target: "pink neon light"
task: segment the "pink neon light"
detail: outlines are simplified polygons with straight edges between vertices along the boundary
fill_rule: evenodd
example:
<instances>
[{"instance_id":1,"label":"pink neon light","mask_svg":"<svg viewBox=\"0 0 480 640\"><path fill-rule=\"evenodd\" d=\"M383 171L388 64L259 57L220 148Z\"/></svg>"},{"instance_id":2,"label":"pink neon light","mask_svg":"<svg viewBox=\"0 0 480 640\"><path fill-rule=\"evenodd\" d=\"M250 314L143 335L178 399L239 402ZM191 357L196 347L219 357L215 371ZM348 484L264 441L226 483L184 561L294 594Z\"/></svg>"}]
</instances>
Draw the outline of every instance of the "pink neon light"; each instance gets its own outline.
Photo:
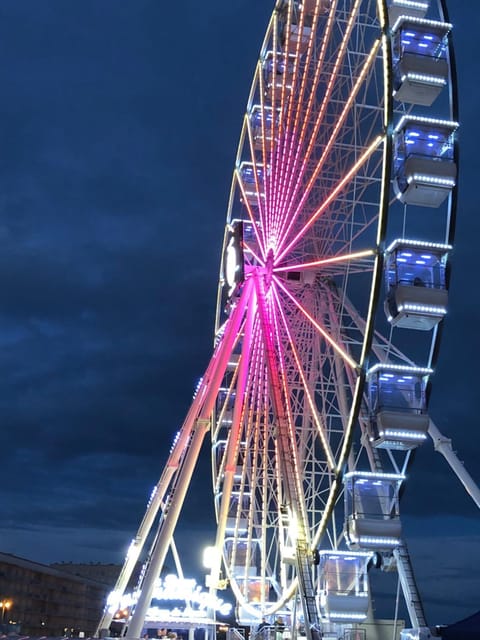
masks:
<instances>
[{"instance_id":1,"label":"pink neon light","mask_svg":"<svg viewBox=\"0 0 480 640\"><path fill-rule=\"evenodd\" d=\"M318 83L321 76L320 71L322 67L324 57L333 19L335 12L334 6L330 12L324 39L314 75L314 80L310 92L307 105L306 113L302 114L303 120L300 136L298 137L298 127L301 109L300 109L307 84L307 74L305 73L302 78L302 82L294 120L293 131L290 137L290 143L286 148L286 154L287 160L285 164L284 179L282 187L281 210L279 215L281 219L281 226L278 231L277 237L284 234L284 226L288 219L290 185L297 167L295 162L291 162L293 155L294 147L296 146L295 160L297 160L305 141L307 122L309 121ZM319 5L316 5L309 41L305 65L308 69L311 61L313 38L318 20L319 12L318 14ZM293 101L291 101L289 107L287 122L290 123L292 117L293 105ZM274 250L278 252L278 243Z\"/></svg>"},{"instance_id":2,"label":"pink neon light","mask_svg":"<svg viewBox=\"0 0 480 640\"><path fill-rule=\"evenodd\" d=\"M288 323L280 301L278 292L275 286L273 288L276 301L276 306L282 319L283 325L287 334L291 346L298 372L302 381L304 392L306 395L312 414L313 419L316 424L318 433L329 465L331 469L335 468L335 460L327 439L317 416L317 410L314 402L311 396L309 388L296 346L288 325Z\"/></svg>"},{"instance_id":3,"label":"pink neon light","mask_svg":"<svg viewBox=\"0 0 480 640\"><path fill-rule=\"evenodd\" d=\"M303 195L295 211L292 216L292 221L297 219L302 207L322 169L328 158L328 155L336 140L358 93L376 55L381 44L381 40L379 38L375 43L366 59L362 69L348 98L341 113L338 118L320 159L315 168L304 191ZM283 237L285 238L291 226L291 224ZM304 165L302 165L302 171L304 171Z\"/></svg>"},{"instance_id":4,"label":"pink neon light","mask_svg":"<svg viewBox=\"0 0 480 640\"><path fill-rule=\"evenodd\" d=\"M283 164L281 152L284 144L283 127L283 118L280 118L278 130L278 143L275 150L275 161L273 161L274 154L272 152L272 165L271 169L274 188L272 202L272 214L273 212L271 235L269 244L275 241L277 231L276 226L276 212L278 212L278 194ZM282 79L280 101L280 112L285 113L286 89L286 85L289 67L290 39L291 27L292 7L290 4L287 18L286 33L287 35L283 53L285 60L285 71ZM278 67L275 59L273 73L273 94L272 104L275 108L275 91L276 85L275 72ZM274 43L274 49L276 48Z\"/></svg>"},{"instance_id":5,"label":"pink neon light","mask_svg":"<svg viewBox=\"0 0 480 640\"><path fill-rule=\"evenodd\" d=\"M321 214L325 211L330 204L344 188L382 142L384 139L384 135L378 135L373 141L356 162L321 205L312 215L309 220L297 234L276 258L277 265L283 258L306 232L316 221ZM294 220L292 219L290 226L292 225Z\"/></svg>"},{"instance_id":6,"label":"pink neon light","mask_svg":"<svg viewBox=\"0 0 480 640\"><path fill-rule=\"evenodd\" d=\"M356 369L359 365L349 355L348 353L333 340L325 329L320 326L320 325L311 315L285 287L277 277L273 275L273 278L277 285L295 305L332 347L348 363L352 369Z\"/></svg>"},{"instance_id":7,"label":"pink neon light","mask_svg":"<svg viewBox=\"0 0 480 640\"><path fill-rule=\"evenodd\" d=\"M314 130L304 155L294 188L288 202L290 208L297 194L313 151L315 144L317 135L324 118L326 111L339 71L347 50L347 44L354 26L354 21L360 5L361 0L357 0L353 9L341 44L339 48L337 57L329 79L325 93L315 123ZM284 239L288 234L290 229L297 218L304 204L310 193L313 184L309 183L308 187L305 189L301 199L290 219L290 223L284 234ZM301 150L300 146L297 150L294 165L295 171L299 167L298 163L300 156ZM293 178L294 172L291 173Z\"/></svg>"},{"instance_id":8,"label":"pink neon light","mask_svg":"<svg viewBox=\"0 0 480 640\"><path fill-rule=\"evenodd\" d=\"M375 255L375 251L371 249L367 250L345 255L336 256L331 258L321 259L306 263L289 264L288 266L276 267L273 270L274 273L284 272L293 270L298 271L307 270L316 267L359 259Z\"/></svg>"}]
</instances>

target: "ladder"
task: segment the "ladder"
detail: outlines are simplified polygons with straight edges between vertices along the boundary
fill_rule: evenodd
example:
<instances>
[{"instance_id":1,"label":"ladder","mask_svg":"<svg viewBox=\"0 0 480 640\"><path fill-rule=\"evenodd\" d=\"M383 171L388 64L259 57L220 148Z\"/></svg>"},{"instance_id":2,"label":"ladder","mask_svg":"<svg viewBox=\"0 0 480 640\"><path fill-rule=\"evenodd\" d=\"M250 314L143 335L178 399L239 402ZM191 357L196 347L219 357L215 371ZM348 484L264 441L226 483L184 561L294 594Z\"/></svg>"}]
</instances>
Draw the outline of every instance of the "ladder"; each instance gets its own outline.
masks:
<instances>
[{"instance_id":1,"label":"ladder","mask_svg":"<svg viewBox=\"0 0 480 640\"><path fill-rule=\"evenodd\" d=\"M297 541L296 549L297 571L300 594L305 621L308 621L308 629L306 629L307 637L317 640L320 636L320 620L314 594L315 590L312 580L311 567L311 559L312 555L305 541Z\"/></svg>"},{"instance_id":2,"label":"ladder","mask_svg":"<svg viewBox=\"0 0 480 640\"><path fill-rule=\"evenodd\" d=\"M397 564L397 569L404 596L412 625L417 628L427 626L423 605L421 600L411 564L410 556L405 542L403 540L400 545L392 551Z\"/></svg>"}]
</instances>

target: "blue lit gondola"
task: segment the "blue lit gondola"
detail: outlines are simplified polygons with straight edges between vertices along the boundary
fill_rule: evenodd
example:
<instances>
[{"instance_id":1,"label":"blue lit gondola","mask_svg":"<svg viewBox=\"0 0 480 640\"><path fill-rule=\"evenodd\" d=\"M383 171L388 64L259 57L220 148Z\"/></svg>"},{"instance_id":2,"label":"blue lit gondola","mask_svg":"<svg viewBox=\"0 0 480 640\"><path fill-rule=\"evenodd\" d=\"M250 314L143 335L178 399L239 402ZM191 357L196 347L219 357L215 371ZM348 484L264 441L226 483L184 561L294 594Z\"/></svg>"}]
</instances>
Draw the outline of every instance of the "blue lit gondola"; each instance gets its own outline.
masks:
<instances>
[{"instance_id":1,"label":"blue lit gondola","mask_svg":"<svg viewBox=\"0 0 480 640\"><path fill-rule=\"evenodd\" d=\"M394 131L394 187L397 197L404 203L428 207L439 207L449 195L456 183L457 168L454 159L454 148L455 132L458 127L458 123L449 121L413 116L403 116Z\"/></svg>"},{"instance_id":2,"label":"blue lit gondola","mask_svg":"<svg viewBox=\"0 0 480 640\"><path fill-rule=\"evenodd\" d=\"M429 425L429 419L426 402L426 385L432 369L397 365L377 364L367 372L368 397L370 428L370 439L374 447L388 449L406 450L415 448L425 441Z\"/></svg>"},{"instance_id":3,"label":"blue lit gondola","mask_svg":"<svg viewBox=\"0 0 480 640\"><path fill-rule=\"evenodd\" d=\"M447 312L448 294L446 283L446 263L448 252L452 247L448 245L400 239L393 242L387 250L385 257L385 271L387 292L384 307L389 322L394 326L405 328L421 330L430 330L442 320Z\"/></svg>"},{"instance_id":4,"label":"blue lit gondola","mask_svg":"<svg viewBox=\"0 0 480 640\"><path fill-rule=\"evenodd\" d=\"M447 58L448 34L452 28L452 24L434 21L416 19L409 16L401 16L396 22L392 29L392 48L394 83L394 96L399 101L426 106L430 106L438 96L447 83L449 72L449 66Z\"/></svg>"},{"instance_id":5,"label":"blue lit gondola","mask_svg":"<svg viewBox=\"0 0 480 640\"><path fill-rule=\"evenodd\" d=\"M399 513L399 490L405 476L399 474L390 474L357 471L348 473L344 477L345 515L345 531L347 543L350 549L361 550L375 549L380 550L388 550L396 547L401 543L402 529Z\"/></svg>"}]
</instances>

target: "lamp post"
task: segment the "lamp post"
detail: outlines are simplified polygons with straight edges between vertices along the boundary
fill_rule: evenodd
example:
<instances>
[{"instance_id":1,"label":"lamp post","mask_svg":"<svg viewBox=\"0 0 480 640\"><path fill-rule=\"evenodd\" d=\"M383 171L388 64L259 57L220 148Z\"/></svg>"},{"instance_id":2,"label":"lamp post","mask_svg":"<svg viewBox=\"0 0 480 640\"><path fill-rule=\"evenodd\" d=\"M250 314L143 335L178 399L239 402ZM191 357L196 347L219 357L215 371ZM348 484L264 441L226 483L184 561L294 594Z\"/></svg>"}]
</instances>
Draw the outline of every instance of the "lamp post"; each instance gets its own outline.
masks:
<instances>
[{"instance_id":1,"label":"lamp post","mask_svg":"<svg viewBox=\"0 0 480 640\"><path fill-rule=\"evenodd\" d=\"M8 600L2 600L1 602L0 600L0 605L2 612L1 621L3 626L4 623L5 615L6 610L8 612L12 605L12 601Z\"/></svg>"}]
</instances>

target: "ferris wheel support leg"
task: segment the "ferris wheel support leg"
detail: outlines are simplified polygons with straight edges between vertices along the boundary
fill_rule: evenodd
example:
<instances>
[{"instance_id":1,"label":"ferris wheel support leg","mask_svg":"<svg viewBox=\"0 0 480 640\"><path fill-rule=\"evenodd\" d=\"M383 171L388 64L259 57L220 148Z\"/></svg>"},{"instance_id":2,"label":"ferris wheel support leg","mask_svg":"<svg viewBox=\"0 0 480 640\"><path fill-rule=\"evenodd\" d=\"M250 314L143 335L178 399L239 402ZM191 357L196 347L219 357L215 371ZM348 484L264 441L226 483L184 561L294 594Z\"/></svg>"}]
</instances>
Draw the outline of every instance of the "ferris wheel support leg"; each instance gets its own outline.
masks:
<instances>
[{"instance_id":1,"label":"ferris wheel support leg","mask_svg":"<svg viewBox=\"0 0 480 640\"><path fill-rule=\"evenodd\" d=\"M175 493L175 498L172 502L156 541L155 546L145 578L142 589L126 634L126 638L140 638L146 615L151 602L154 588L164 562L167 552L183 503L204 439L210 425L209 420L197 420L191 444L180 475Z\"/></svg>"},{"instance_id":2,"label":"ferris wheel support leg","mask_svg":"<svg viewBox=\"0 0 480 640\"><path fill-rule=\"evenodd\" d=\"M196 464L205 436L211 426L208 418L199 418L194 422L192 439L171 495L172 499L155 542L144 580L141 586L141 592L132 617L129 624L126 636L130 638L139 638L142 630L147 612L151 602L155 583L163 566L168 549L173 540L173 535Z\"/></svg>"},{"instance_id":3,"label":"ferris wheel support leg","mask_svg":"<svg viewBox=\"0 0 480 640\"><path fill-rule=\"evenodd\" d=\"M129 548L122 568L113 591L109 597L104 611L95 633L95 637L100 637L108 632L114 613L115 608L119 608L119 602L124 593L160 509L164 503L166 493L181 464L182 459L187 449L192 433L192 426L196 417L201 410L204 399L201 393L197 393L173 446L165 467L159 480L153 491L144 516L135 537L132 541ZM213 375L212 371L215 367L217 360L213 357L203 378L208 381Z\"/></svg>"},{"instance_id":4,"label":"ferris wheel support leg","mask_svg":"<svg viewBox=\"0 0 480 640\"><path fill-rule=\"evenodd\" d=\"M442 454L463 485L465 489L477 506L480 508L480 489L466 469L464 465L453 450L451 440L442 434L431 419L429 423L428 433L432 438L435 450Z\"/></svg>"},{"instance_id":5,"label":"ferris wheel support leg","mask_svg":"<svg viewBox=\"0 0 480 640\"><path fill-rule=\"evenodd\" d=\"M240 426L242 414L243 401L250 365L250 355L255 309L255 304L251 303L248 309L241 354L235 400L232 419L232 424L228 441L227 456L222 487L222 495L217 520L218 520L215 547L215 551L210 574L210 595L215 596L220 578L222 551L225 535L227 520L236 469L236 456L238 452L240 435Z\"/></svg>"},{"instance_id":6,"label":"ferris wheel support leg","mask_svg":"<svg viewBox=\"0 0 480 640\"><path fill-rule=\"evenodd\" d=\"M169 502L169 507L154 545L150 560L141 588L141 592L126 633L127 638L139 638L142 630L147 612L150 605L155 584L165 559L193 473L205 436L210 427L210 418L221 381L226 369L233 346L238 335L252 287L252 283L246 283L239 300L231 315L224 334L213 355L182 430L189 435L194 432L188 445L188 438L184 438L183 451L187 450L179 469L175 469L175 484L172 489Z\"/></svg>"}]
</instances>

